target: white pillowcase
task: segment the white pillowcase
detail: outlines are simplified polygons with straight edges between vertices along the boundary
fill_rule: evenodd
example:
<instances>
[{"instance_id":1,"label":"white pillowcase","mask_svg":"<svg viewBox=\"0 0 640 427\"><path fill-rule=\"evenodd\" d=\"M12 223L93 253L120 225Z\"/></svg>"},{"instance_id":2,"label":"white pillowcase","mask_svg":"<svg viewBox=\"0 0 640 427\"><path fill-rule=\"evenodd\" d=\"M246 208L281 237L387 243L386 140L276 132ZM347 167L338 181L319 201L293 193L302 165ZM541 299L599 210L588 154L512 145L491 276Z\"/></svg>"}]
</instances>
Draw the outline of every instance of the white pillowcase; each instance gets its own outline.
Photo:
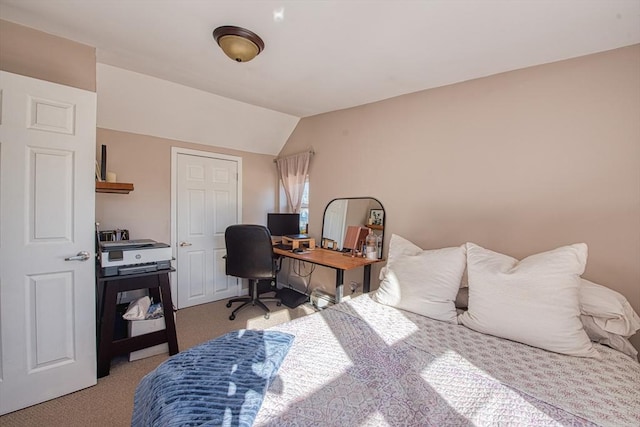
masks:
<instances>
[{"instance_id":1,"label":"white pillowcase","mask_svg":"<svg viewBox=\"0 0 640 427\"><path fill-rule=\"evenodd\" d=\"M467 264L469 280L469 304L468 311L460 315L459 319L462 324L477 331L509 339L558 353L586 357L599 357L583 327L580 316L578 289L581 275L584 271L587 258L587 245L583 243L563 247L550 251L533 255L519 261L511 257L488 250L472 243L467 243Z\"/></svg>"},{"instance_id":2,"label":"white pillowcase","mask_svg":"<svg viewBox=\"0 0 640 427\"><path fill-rule=\"evenodd\" d=\"M619 293L609 288L589 281L585 279L581 279L579 295L581 314L593 317L593 322L600 328L605 331L625 337L629 337L636 333L640 328L640 318L635 312L625 297Z\"/></svg>"},{"instance_id":3,"label":"white pillowcase","mask_svg":"<svg viewBox=\"0 0 640 427\"><path fill-rule=\"evenodd\" d=\"M457 323L457 314L454 303L466 264L465 245L458 247L446 248L434 250L424 250L407 240L393 233L390 240L388 259L379 289L372 295L373 299L380 303L446 322Z\"/></svg>"},{"instance_id":4,"label":"white pillowcase","mask_svg":"<svg viewBox=\"0 0 640 427\"><path fill-rule=\"evenodd\" d=\"M605 331L595 323L595 319L593 316L581 315L580 317L584 327L585 331L591 340L608 346L621 352L637 360L638 351L633 346L627 338L618 334Z\"/></svg>"}]
</instances>

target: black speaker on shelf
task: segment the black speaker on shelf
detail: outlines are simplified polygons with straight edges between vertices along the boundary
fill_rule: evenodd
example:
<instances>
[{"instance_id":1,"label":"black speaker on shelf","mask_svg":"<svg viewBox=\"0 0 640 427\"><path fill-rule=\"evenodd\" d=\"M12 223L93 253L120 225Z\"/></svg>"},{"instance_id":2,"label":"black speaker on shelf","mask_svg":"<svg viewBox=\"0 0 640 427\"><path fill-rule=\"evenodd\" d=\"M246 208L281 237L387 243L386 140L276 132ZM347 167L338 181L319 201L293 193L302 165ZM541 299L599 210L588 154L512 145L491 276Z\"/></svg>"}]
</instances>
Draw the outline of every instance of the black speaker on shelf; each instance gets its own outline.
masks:
<instances>
[{"instance_id":1,"label":"black speaker on shelf","mask_svg":"<svg viewBox=\"0 0 640 427\"><path fill-rule=\"evenodd\" d=\"M106 180L106 171L107 167L106 164L107 160L107 156L106 145L101 145L101 165L100 170L101 178L102 180Z\"/></svg>"}]
</instances>

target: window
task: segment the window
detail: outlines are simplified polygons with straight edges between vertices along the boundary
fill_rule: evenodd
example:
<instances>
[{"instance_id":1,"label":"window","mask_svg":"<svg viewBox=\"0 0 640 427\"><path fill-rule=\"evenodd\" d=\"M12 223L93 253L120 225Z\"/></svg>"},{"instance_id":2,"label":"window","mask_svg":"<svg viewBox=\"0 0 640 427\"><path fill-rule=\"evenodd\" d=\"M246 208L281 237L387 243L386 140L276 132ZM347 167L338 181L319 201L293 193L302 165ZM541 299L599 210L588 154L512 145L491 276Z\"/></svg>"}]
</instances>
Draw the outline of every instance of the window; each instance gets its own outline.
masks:
<instances>
[{"instance_id":1,"label":"window","mask_svg":"<svg viewBox=\"0 0 640 427\"><path fill-rule=\"evenodd\" d=\"M304 187L301 204L300 213L300 228L301 232L306 232L309 221L309 176L307 175L305 182Z\"/></svg>"},{"instance_id":2,"label":"window","mask_svg":"<svg viewBox=\"0 0 640 427\"><path fill-rule=\"evenodd\" d=\"M307 175L305 179L302 198L301 202L300 215L300 232L304 233L306 228L309 221L309 176ZM284 187L281 181L279 183L279 212L289 212Z\"/></svg>"}]
</instances>

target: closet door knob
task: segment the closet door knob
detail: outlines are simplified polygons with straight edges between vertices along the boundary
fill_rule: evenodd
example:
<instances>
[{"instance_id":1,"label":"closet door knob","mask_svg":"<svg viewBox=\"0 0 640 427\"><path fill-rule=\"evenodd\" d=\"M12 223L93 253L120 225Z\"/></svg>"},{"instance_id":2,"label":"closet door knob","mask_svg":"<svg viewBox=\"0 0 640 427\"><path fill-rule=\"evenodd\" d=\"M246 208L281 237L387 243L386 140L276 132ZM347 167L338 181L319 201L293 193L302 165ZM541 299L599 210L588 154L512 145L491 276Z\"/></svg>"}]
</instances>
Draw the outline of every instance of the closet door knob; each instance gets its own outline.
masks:
<instances>
[{"instance_id":1,"label":"closet door knob","mask_svg":"<svg viewBox=\"0 0 640 427\"><path fill-rule=\"evenodd\" d=\"M180 242L179 246L181 247L192 246L192 243L188 242L183 242L185 241L181 242Z\"/></svg>"}]
</instances>

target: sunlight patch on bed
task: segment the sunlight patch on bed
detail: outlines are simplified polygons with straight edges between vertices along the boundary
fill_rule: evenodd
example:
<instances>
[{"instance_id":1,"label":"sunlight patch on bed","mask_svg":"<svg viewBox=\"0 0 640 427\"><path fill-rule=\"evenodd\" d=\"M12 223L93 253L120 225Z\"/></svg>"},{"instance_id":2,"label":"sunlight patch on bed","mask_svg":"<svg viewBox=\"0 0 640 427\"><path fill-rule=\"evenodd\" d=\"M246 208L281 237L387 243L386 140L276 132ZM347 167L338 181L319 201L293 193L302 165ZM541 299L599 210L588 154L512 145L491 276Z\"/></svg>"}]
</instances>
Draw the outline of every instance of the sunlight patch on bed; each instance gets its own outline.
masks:
<instances>
[{"instance_id":1,"label":"sunlight patch on bed","mask_svg":"<svg viewBox=\"0 0 640 427\"><path fill-rule=\"evenodd\" d=\"M400 311L396 309L379 304L371 305L354 305L350 305L359 318L365 321L368 325L386 344L391 346L396 343L404 340L413 334L419 331L418 326Z\"/></svg>"},{"instance_id":2,"label":"sunlight patch on bed","mask_svg":"<svg viewBox=\"0 0 640 427\"><path fill-rule=\"evenodd\" d=\"M530 416L535 413L535 419L546 419L552 425L555 420L530 403L517 391L504 385L470 363L454 351L447 351L423 368L420 374L424 381L444 400L461 415L475 424L488 424L500 422L499 416L510 411L505 405L515 407L514 402L518 402L522 416ZM491 379L491 387L486 384L487 378Z\"/></svg>"},{"instance_id":3,"label":"sunlight patch on bed","mask_svg":"<svg viewBox=\"0 0 640 427\"><path fill-rule=\"evenodd\" d=\"M319 315L295 320L285 326L288 331L296 336L307 334L312 330L314 339L299 343L291 348L285 360L289 363L289 367L296 367L293 371L279 371L280 379L284 385L283 393L294 393L297 401L304 401L308 399L316 399L324 394L328 385L349 377L345 374L353 368L355 363L344 348L344 344L334 333L333 329L323 316ZM327 358L324 352L331 348L331 355ZM291 377L287 376L289 372L297 372L297 376ZM300 377L299 373L305 373L303 381ZM275 329L281 327L276 325Z\"/></svg>"},{"instance_id":4,"label":"sunlight patch on bed","mask_svg":"<svg viewBox=\"0 0 640 427\"><path fill-rule=\"evenodd\" d=\"M385 416L379 411L371 412L367 417L360 425L367 426L378 426L382 427L385 426L389 426L393 425L387 421Z\"/></svg>"}]
</instances>

